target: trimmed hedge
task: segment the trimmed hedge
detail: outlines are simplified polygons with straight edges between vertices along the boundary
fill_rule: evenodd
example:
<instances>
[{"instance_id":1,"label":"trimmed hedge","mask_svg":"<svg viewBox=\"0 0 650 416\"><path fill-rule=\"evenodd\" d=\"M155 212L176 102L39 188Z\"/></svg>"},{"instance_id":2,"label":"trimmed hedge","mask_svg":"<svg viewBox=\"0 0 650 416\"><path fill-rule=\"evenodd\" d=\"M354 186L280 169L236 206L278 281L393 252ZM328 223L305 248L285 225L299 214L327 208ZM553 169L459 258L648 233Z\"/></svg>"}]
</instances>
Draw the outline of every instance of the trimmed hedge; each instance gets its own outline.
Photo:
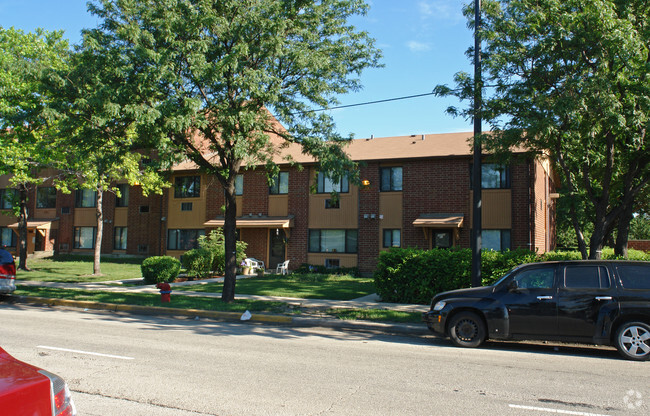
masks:
<instances>
[{"instance_id":1,"label":"trimmed hedge","mask_svg":"<svg viewBox=\"0 0 650 416\"><path fill-rule=\"evenodd\" d=\"M396 248L380 253L377 269L374 274L375 285L378 293L385 302L428 304L436 293L470 287L471 283L471 249L435 249L429 250ZM483 250L481 270L483 285L491 285L511 269L522 264L542 261L581 260L580 252L551 252L539 255L529 250L518 250L500 252ZM650 254L630 249L628 255L629 259L650 261ZM604 249L602 259L616 259L612 249Z\"/></svg>"},{"instance_id":2,"label":"trimmed hedge","mask_svg":"<svg viewBox=\"0 0 650 416\"><path fill-rule=\"evenodd\" d=\"M141 270L144 281L148 284L154 284L166 282L173 282L179 274L181 266L179 260L170 256L152 256L154 257L149 257L143 260L141 266Z\"/></svg>"}]
</instances>

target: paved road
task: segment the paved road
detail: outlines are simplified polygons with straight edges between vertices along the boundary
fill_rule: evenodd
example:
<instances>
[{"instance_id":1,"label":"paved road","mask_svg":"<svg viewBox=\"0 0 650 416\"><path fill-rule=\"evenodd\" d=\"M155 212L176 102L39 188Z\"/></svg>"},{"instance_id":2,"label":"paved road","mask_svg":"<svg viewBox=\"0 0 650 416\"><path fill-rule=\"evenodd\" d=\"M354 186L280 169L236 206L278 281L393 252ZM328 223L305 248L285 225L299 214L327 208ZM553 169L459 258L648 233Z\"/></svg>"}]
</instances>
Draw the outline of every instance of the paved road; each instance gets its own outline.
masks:
<instances>
[{"instance_id":1,"label":"paved road","mask_svg":"<svg viewBox=\"0 0 650 416\"><path fill-rule=\"evenodd\" d=\"M480 349L458 349L441 340L428 337L407 337L368 332L337 331L281 326L99 313L90 311L41 308L25 305L0 304L0 345L17 357L60 374L70 382L80 415L349 415L544 415L549 413L579 415L646 415L650 413L649 364L621 360L613 349L561 346L508 343L494 343Z\"/></svg>"}]
</instances>

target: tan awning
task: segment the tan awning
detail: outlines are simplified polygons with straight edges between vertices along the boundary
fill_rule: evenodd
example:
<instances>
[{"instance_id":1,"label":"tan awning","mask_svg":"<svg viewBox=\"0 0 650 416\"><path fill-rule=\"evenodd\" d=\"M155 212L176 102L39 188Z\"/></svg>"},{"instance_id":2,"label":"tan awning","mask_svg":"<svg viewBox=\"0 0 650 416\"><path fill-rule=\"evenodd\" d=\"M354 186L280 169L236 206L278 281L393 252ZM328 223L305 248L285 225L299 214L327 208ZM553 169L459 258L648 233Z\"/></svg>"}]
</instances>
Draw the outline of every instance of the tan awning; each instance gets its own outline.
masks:
<instances>
[{"instance_id":1,"label":"tan awning","mask_svg":"<svg viewBox=\"0 0 650 416\"><path fill-rule=\"evenodd\" d=\"M53 223L57 223L59 221L55 219L53 220L37 220L27 221L27 229L34 229L43 230L52 229L52 228L56 229L57 227L53 227ZM16 222L7 226L9 228L14 229L18 229L20 223Z\"/></svg>"},{"instance_id":2,"label":"tan awning","mask_svg":"<svg viewBox=\"0 0 650 416\"><path fill-rule=\"evenodd\" d=\"M417 227L434 228L461 228L463 224L464 216L463 214L444 214L421 214L417 219L413 221L413 226Z\"/></svg>"},{"instance_id":3,"label":"tan awning","mask_svg":"<svg viewBox=\"0 0 650 416\"><path fill-rule=\"evenodd\" d=\"M244 216L236 218L237 228L292 228L294 225L294 216L282 217L256 216ZM212 228L223 227L225 222L223 217L218 217L204 223L204 226Z\"/></svg>"}]
</instances>

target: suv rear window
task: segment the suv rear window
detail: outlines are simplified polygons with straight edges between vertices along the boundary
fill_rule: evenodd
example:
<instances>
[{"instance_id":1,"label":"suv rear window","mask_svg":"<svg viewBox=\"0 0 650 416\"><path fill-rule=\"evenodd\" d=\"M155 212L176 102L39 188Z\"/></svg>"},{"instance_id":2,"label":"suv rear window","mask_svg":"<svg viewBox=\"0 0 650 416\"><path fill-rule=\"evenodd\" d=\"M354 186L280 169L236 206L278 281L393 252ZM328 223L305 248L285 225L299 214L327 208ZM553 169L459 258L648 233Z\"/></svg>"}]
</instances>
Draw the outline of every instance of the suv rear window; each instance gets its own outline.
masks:
<instances>
[{"instance_id":1,"label":"suv rear window","mask_svg":"<svg viewBox=\"0 0 650 416\"><path fill-rule=\"evenodd\" d=\"M622 286L626 289L650 289L650 265L632 264L621 264L616 266L617 271L621 279Z\"/></svg>"},{"instance_id":2,"label":"suv rear window","mask_svg":"<svg viewBox=\"0 0 650 416\"><path fill-rule=\"evenodd\" d=\"M610 287L610 282L608 276L607 269L602 266L585 266L583 265L575 266L570 265L565 268L565 288L575 288L606 289Z\"/></svg>"}]
</instances>

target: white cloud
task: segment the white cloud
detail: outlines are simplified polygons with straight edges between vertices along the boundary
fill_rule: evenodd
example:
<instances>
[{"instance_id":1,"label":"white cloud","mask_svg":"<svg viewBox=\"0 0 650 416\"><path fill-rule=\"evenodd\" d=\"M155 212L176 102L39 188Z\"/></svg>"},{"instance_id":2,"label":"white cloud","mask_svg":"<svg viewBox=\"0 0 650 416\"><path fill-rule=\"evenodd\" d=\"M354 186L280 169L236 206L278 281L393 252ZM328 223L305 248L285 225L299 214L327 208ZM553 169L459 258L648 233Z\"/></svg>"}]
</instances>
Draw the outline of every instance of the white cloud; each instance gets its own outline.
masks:
<instances>
[{"instance_id":1,"label":"white cloud","mask_svg":"<svg viewBox=\"0 0 650 416\"><path fill-rule=\"evenodd\" d=\"M408 41L406 45L412 53L413 52L425 52L430 50L431 49L431 45L427 43L424 43L416 41Z\"/></svg>"},{"instance_id":2,"label":"white cloud","mask_svg":"<svg viewBox=\"0 0 650 416\"><path fill-rule=\"evenodd\" d=\"M462 14L462 10L465 0L421 0L418 4L418 9L422 18L425 19L432 18L442 20L452 20L450 21L464 20Z\"/></svg>"}]
</instances>

